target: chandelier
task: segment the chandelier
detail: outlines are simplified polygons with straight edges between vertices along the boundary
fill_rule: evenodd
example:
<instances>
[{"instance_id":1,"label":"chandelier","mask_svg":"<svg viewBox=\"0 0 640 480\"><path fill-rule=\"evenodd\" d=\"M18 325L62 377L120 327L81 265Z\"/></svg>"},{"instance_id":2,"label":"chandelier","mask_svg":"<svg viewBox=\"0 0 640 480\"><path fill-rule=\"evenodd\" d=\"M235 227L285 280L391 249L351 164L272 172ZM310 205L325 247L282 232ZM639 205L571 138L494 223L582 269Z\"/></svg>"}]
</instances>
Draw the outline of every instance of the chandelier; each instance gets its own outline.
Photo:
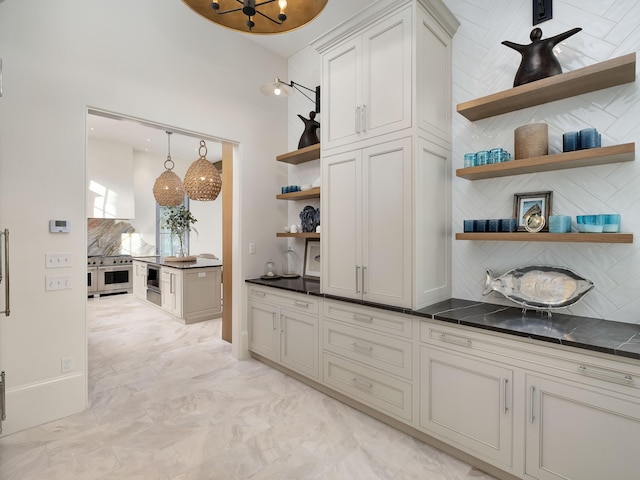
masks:
<instances>
[{"instance_id":1,"label":"chandelier","mask_svg":"<svg viewBox=\"0 0 640 480\"><path fill-rule=\"evenodd\" d=\"M184 197L184 190L182 182L178 176L172 171L174 164L171 158L170 149L170 140L172 132L166 131L168 138L168 154L164 164L165 170L155 181L153 189L153 193L158 205L170 207L180 205Z\"/></svg>"},{"instance_id":2,"label":"chandelier","mask_svg":"<svg viewBox=\"0 0 640 480\"><path fill-rule=\"evenodd\" d=\"M205 141L201 139L199 151L200 158L193 162L186 172L184 180L184 189L188 196L191 200L208 201L212 201L216 199L221 189L222 182L220 174L214 164L206 159L207 150Z\"/></svg>"},{"instance_id":3,"label":"chandelier","mask_svg":"<svg viewBox=\"0 0 640 480\"><path fill-rule=\"evenodd\" d=\"M247 33L268 34L282 33L299 28L314 19L324 8L329 0L276 0L221 0L217 1L203 0L183 0L191 9L200 15L222 26Z\"/></svg>"}]
</instances>

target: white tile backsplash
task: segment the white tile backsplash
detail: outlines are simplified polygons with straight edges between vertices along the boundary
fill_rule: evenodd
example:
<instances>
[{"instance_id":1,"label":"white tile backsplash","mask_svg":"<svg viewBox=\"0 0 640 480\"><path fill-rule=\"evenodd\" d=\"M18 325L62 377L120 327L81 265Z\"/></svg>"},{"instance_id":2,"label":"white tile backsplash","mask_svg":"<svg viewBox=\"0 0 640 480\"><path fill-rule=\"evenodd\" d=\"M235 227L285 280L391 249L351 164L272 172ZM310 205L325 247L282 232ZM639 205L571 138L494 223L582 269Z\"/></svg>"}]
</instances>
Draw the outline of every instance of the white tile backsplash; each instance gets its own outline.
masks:
<instances>
[{"instance_id":1,"label":"white tile backsplash","mask_svg":"<svg viewBox=\"0 0 640 480\"><path fill-rule=\"evenodd\" d=\"M539 242L487 242L453 241L453 295L460 298L502 302L496 294L483 298L482 293L486 267L500 275L510 268L534 264L547 264L565 266L594 281L596 288L581 301L563 312L640 324L637 305L640 288L640 215L637 205L640 198L640 163L629 162L618 164L475 181L453 178L453 231L460 231L464 219L506 217L511 215L513 193L544 190L554 190L553 212L574 216L585 213L622 213L623 231L635 233L636 243L628 245ZM542 122L549 124L550 152L561 151L563 132L593 126L602 132L604 145L639 141L640 137L640 88L635 83L582 95L471 123L455 113L453 121L453 169L461 168L464 153L498 145L513 152L513 130L523 124ZM444 0L462 24L453 42L453 93L455 104L510 88L521 57L500 44L503 39L527 44L531 26L531 2L500 0L485 3L472 0ZM565 72L639 50L640 44L640 4L625 0L608 0L601 2L585 2L578 0L555 0L554 19L539 25L545 38L575 27L584 29L560 44L555 50Z\"/></svg>"}]
</instances>

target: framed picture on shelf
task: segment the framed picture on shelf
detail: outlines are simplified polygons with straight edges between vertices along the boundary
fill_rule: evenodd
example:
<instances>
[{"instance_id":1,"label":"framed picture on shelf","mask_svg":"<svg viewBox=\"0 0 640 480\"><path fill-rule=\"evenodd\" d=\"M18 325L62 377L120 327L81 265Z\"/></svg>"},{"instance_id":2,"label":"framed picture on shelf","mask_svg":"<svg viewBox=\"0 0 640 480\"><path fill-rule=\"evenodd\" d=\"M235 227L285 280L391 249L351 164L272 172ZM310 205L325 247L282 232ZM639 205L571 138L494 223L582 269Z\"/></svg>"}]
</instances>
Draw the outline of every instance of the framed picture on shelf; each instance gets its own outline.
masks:
<instances>
[{"instance_id":1,"label":"framed picture on shelf","mask_svg":"<svg viewBox=\"0 0 640 480\"><path fill-rule=\"evenodd\" d=\"M320 246L320 240L308 238L306 241L304 263L303 278L308 279L320 279L320 253L321 255Z\"/></svg>"},{"instance_id":2,"label":"framed picture on shelf","mask_svg":"<svg viewBox=\"0 0 640 480\"><path fill-rule=\"evenodd\" d=\"M520 193L514 194L514 198L513 217L517 219L517 231L528 231L525 225L525 216L531 212L538 212L545 219L545 224L541 231L548 231L548 218L552 210L552 191Z\"/></svg>"}]
</instances>

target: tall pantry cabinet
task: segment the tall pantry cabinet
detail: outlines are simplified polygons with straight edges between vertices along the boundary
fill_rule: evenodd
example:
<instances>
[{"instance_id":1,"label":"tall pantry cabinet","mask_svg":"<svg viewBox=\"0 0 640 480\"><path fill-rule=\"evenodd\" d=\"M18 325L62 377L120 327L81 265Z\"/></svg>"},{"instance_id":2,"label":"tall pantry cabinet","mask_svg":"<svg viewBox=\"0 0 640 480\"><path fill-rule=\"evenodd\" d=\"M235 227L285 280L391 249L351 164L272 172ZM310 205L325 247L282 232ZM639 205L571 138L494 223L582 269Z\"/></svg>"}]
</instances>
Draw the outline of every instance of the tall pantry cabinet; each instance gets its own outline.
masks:
<instances>
[{"instance_id":1,"label":"tall pantry cabinet","mask_svg":"<svg viewBox=\"0 0 640 480\"><path fill-rule=\"evenodd\" d=\"M380 0L312 43L322 58L322 197L321 201L322 223L321 281L323 293L373 302L417 309L449 297L451 290L451 39L459 24L441 0Z\"/></svg>"}]
</instances>

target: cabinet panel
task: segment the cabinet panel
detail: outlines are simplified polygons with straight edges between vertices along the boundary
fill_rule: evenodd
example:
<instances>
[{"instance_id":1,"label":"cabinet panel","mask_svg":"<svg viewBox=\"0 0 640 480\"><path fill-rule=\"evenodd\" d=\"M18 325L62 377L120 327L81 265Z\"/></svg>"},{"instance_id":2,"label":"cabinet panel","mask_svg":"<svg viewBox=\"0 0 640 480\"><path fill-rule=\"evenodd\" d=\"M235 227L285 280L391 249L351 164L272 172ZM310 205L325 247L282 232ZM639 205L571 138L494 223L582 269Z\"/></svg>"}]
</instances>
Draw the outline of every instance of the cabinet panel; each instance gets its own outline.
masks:
<instances>
[{"instance_id":1,"label":"cabinet panel","mask_svg":"<svg viewBox=\"0 0 640 480\"><path fill-rule=\"evenodd\" d=\"M175 316L182 317L182 285L180 272L162 267L161 270L161 307Z\"/></svg>"},{"instance_id":2,"label":"cabinet panel","mask_svg":"<svg viewBox=\"0 0 640 480\"><path fill-rule=\"evenodd\" d=\"M362 246L361 232L362 200L360 183L361 171L361 151L354 151L323 158L322 169L323 191L327 192L322 196L322 233L323 239L321 243L322 253L321 257L322 267L322 292L350 298L357 298L361 296L361 273L358 269Z\"/></svg>"},{"instance_id":3,"label":"cabinet panel","mask_svg":"<svg viewBox=\"0 0 640 480\"><path fill-rule=\"evenodd\" d=\"M420 426L427 430L455 442L466 449L510 466L512 462L512 401L513 371L480 358L451 353L434 347L422 346L420 352Z\"/></svg>"},{"instance_id":4,"label":"cabinet panel","mask_svg":"<svg viewBox=\"0 0 640 480\"><path fill-rule=\"evenodd\" d=\"M415 308L419 309L450 297L451 293L451 171L450 152L424 140L420 140L417 154L415 196L416 215L414 220L416 233L414 255L416 272L415 283L416 297L414 301Z\"/></svg>"},{"instance_id":5,"label":"cabinet panel","mask_svg":"<svg viewBox=\"0 0 640 480\"><path fill-rule=\"evenodd\" d=\"M364 269L362 291L365 300L388 305L411 306L411 250L412 246L411 239L412 232L411 217L411 142L409 138L391 142L365 149L363 153L363 246L362 265Z\"/></svg>"},{"instance_id":6,"label":"cabinet panel","mask_svg":"<svg viewBox=\"0 0 640 480\"><path fill-rule=\"evenodd\" d=\"M327 300L324 303L324 317L344 322L354 326L362 327L383 333L391 334L408 338L412 338L412 318L401 314L396 315L392 313L377 309L355 305L350 303Z\"/></svg>"},{"instance_id":7,"label":"cabinet panel","mask_svg":"<svg viewBox=\"0 0 640 480\"><path fill-rule=\"evenodd\" d=\"M279 361L279 332L277 326L277 322L278 308L275 306L250 300L247 306L248 313L247 318L249 338L249 349L270 359L275 361Z\"/></svg>"},{"instance_id":8,"label":"cabinet panel","mask_svg":"<svg viewBox=\"0 0 640 480\"><path fill-rule=\"evenodd\" d=\"M419 127L434 136L429 139L436 141L438 139L443 141L438 143L450 149L451 141L451 92L451 36L432 18L419 8L417 29L418 41L418 79L417 91L419 106Z\"/></svg>"},{"instance_id":9,"label":"cabinet panel","mask_svg":"<svg viewBox=\"0 0 640 480\"><path fill-rule=\"evenodd\" d=\"M222 311L221 300L221 268L214 269L187 271L183 272L183 316L188 323L198 319L211 318Z\"/></svg>"},{"instance_id":10,"label":"cabinet panel","mask_svg":"<svg viewBox=\"0 0 640 480\"><path fill-rule=\"evenodd\" d=\"M304 313L315 314L319 314L319 298L317 297L295 293L289 293L282 290L252 285L249 287L248 294L249 299L254 299L263 302L275 303L279 306L299 311Z\"/></svg>"},{"instance_id":11,"label":"cabinet panel","mask_svg":"<svg viewBox=\"0 0 640 480\"><path fill-rule=\"evenodd\" d=\"M567 382L560 383L549 379L528 375L527 384L529 395L529 415L526 434L526 473L541 480L576 479L582 480L627 479L638 478L638 469L636 460L638 450L637 441L640 437L640 405L637 400L629 401L609 395L604 390L579 388Z\"/></svg>"},{"instance_id":12,"label":"cabinet panel","mask_svg":"<svg viewBox=\"0 0 640 480\"><path fill-rule=\"evenodd\" d=\"M285 366L313 378L318 379L319 375L319 356L318 351L319 347L318 318L282 309L280 315L281 340L280 357L281 363Z\"/></svg>"},{"instance_id":13,"label":"cabinet panel","mask_svg":"<svg viewBox=\"0 0 640 480\"><path fill-rule=\"evenodd\" d=\"M361 94L361 69L360 65L361 49L360 39L356 38L340 45L323 56L323 88L322 97L323 101L322 112L329 112L321 130L322 137L322 145L326 148L343 144L357 139L357 123L356 110Z\"/></svg>"},{"instance_id":14,"label":"cabinet panel","mask_svg":"<svg viewBox=\"0 0 640 480\"><path fill-rule=\"evenodd\" d=\"M362 106L364 119L361 126L361 136L370 137L410 127L411 123L412 76L411 65L411 10L406 8L365 32L362 37L363 85L363 95Z\"/></svg>"},{"instance_id":15,"label":"cabinet panel","mask_svg":"<svg viewBox=\"0 0 640 480\"><path fill-rule=\"evenodd\" d=\"M133 292L135 297L141 299L146 300L146 292L147 270L146 264L142 262L137 261L133 261Z\"/></svg>"},{"instance_id":16,"label":"cabinet panel","mask_svg":"<svg viewBox=\"0 0 640 480\"><path fill-rule=\"evenodd\" d=\"M411 384L347 360L325 353L323 373L325 384L337 390L345 393L351 397L370 405L385 413L411 421L411 396L412 388Z\"/></svg>"},{"instance_id":17,"label":"cabinet panel","mask_svg":"<svg viewBox=\"0 0 640 480\"><path fill-rule=\"evenodd\" d=\"M324 320L324 336L323 347L325 351L329 351L383 370L388 373L398 375L408 379L412 379L412 346L410 342L382 335L365 330L330 321Z\"/></svg>"}]
</instances>

